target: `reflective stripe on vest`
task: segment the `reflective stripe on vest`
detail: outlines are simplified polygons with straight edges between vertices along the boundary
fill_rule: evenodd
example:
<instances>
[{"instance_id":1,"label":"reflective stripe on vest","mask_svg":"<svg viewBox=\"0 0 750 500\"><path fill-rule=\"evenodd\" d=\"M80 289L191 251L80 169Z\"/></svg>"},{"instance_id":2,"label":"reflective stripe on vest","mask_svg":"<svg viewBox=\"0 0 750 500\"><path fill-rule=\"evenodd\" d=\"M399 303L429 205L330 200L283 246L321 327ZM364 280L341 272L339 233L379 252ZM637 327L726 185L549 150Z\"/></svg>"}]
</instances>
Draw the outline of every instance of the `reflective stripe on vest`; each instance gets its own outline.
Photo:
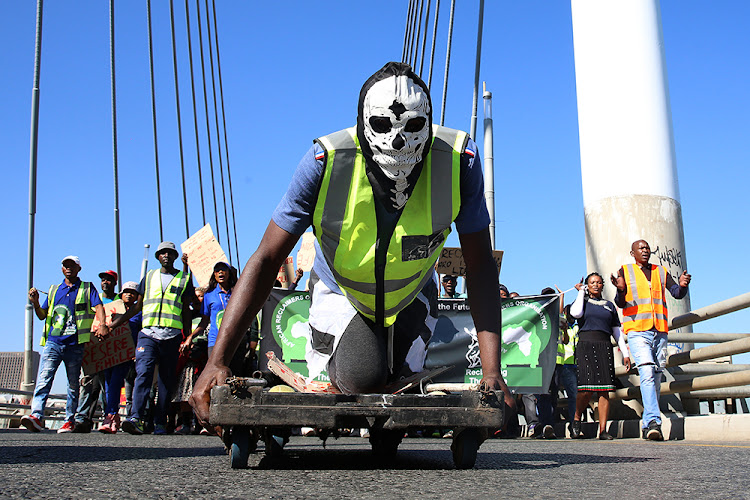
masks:
<instances>
[{"instance_id":1,"label":"reflective stripe on vest","mask_svg":"<svg viewBox=\"0 0 750 500\"><path fill-rule=\"evenodd\" d=\"M578 340L578 333L579 327L577 324L571 327L568 327L568 332L569 340L568 344L562 344L562 332L560 335L560 342L558 342L556 364L572 365L576 364L575 357L575 351Z\"/></svg>"},{"instance_id":2,"label":"reflective stripe on vest","mask_svg":"<svg viewBox=\"0 0 750 500\"><path fill-rule=\"evenodd\" d=\"M375 248L377 237L377 225L374 194L366 172L366 163L359 147L354 126L316 140L326 152L326 163L313 219L313 228L325 259L338 285L355 308L374 322L376 316ZM422 288L433 276L433 268L460 208L460 160L468 139L467 133L433 125L433 142L413 191L403 209L388 246L383 287L384 291L384 325L389 326L394 323L398 313L411 303Z\"/></svg>"},{"instance_id":3,"label":"reflective stripe on vest","mask_svg":"<svg viewBox=\"0 0 750 500\"><path fill-rule=\"evenodd\" d=\"M190 274L184 274L180 271L171 280L163 292L162 289L161 274L160 270L150 270L146 278L146 288L143 303L143 327L157 326L182 329L183 293L186 289Z\"/></svg>"},{"instance_id":4,"label":"reflective stripe on vest","mask_svg":"<svg viewBox=\"0 0 750 500\"><path fill-rule=\"evenodd\" d=\"M90 341L90 335L91 329L95 316L95 312L90 303L90 282L81 281L76 295L74 313L77 331L77 343L82 344ZM40 343L42 346L46 345L46 341L52 326L55 295L60 285L52 285L49 290L48 295L48 304L47 317L45 321L43 333Z\"/></svg>"},{"instance_id":5,"label":"reflective stripe on vest","mask_svg":"<svg viewBox=\"0 0 750 500\"><path fill-rule=\"evenodd\" d=\"M649 282L640 267L634 264L623 265L623 272L627 285L627 292L625 298L626 305L623 309L623 329L626 334L631 331L647 331L653 328L660 332L666 333L668 329L668 311L665 296L666 270L663 266L651 265L651 281Z\"/></svg>"}]
</instances>

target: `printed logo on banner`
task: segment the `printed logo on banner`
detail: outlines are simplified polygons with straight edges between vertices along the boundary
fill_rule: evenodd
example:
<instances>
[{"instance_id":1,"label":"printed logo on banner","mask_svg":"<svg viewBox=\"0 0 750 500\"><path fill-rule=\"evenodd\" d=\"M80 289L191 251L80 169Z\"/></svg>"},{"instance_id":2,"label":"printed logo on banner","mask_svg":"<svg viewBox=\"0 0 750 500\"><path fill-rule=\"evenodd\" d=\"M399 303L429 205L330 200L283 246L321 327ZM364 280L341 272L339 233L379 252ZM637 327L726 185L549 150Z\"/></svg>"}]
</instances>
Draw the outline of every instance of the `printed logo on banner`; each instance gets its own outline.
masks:
<instances>
[{"instance_id":1,"label":"printed logo on banner","mask_svg":"<svg viewBox=\"0 0 750 500\"><path fill-rule=\"evenodd\" d=\"M558 297L523 297L517 299L503 301L501 360L502 374L511 389L520 394L534 394L546 392L555 367L556 343L549 341L558 337L557 315ZM435 381L450 382L479 383L483 377L478 342L468 303L465 299L439 299L438 304L438 317L434 334L427 348L426 369L432 369L441 366L454 366L451 370L436 377Z\"/></svg>"},{"instance_id":2,"label":"printed logo on banner","mask_svg":"<svg viewBox=\"0 0 750 500\"><path fill-rule=\"evenodd\" d=\"M310 297L308 293L292 293L280 300L273 311L272 322L272 332L275 340L282 349L282 361L288 364L295 361L304 361L309 334L309 317Z\"/></svg>"},{"instance_id":3,"label":"printed logo on banner","mask_svg":"<svg viewBox=\"0 0 750 500\"><path fill-rule=\"evenodd\" d=\"M549 312L548 304L540 303L540 299L517 299L505 302L502 306L503 322L502 330L501 363L502 373L509 386L523 387L538 386L543 386L543 370L540 355L545 349L549 343L556 325Z\"/></svg>"}]
</instances>

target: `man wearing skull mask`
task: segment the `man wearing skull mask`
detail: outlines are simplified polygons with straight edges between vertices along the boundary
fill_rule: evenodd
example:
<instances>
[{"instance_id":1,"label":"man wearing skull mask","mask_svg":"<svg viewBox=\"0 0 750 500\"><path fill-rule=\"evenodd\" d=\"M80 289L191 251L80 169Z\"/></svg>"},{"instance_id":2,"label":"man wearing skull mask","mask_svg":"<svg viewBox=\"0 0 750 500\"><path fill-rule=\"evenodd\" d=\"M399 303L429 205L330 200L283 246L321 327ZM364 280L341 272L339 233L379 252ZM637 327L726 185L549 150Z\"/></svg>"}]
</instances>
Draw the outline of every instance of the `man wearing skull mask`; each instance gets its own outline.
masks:
<instances>
[{"instance_id":1,"label":"man wearing skull mask","mask_svg":"<svg viewBox=\"0 0 750 500\"><path fill-rule=\"evenodd\" d=\"M259 247L247 263L227 309L214 350L190 400L202 422L208 420L209 389L231 375L227 366L243 334L267 298L279 267L310 224L314 227L316 255L311 277L310 331L312 349L306 354L311 378L326 368L334 386L345 393L378 393L397 378L422 370L428 343L437 320L437 284L433 269L452 224L456 223L467 269L467 280L471 309L478 336L485 383L504 391L506 403L514 407L513 399L500 373L500 314L497 271L491 251L481 169L476 146L466 133L431 124L432 110L428 88L407 64L390 62L367 80L360 93L357 126L319 138L301 161L288 190L274 213Z\"/></svg>"}]
</instances>

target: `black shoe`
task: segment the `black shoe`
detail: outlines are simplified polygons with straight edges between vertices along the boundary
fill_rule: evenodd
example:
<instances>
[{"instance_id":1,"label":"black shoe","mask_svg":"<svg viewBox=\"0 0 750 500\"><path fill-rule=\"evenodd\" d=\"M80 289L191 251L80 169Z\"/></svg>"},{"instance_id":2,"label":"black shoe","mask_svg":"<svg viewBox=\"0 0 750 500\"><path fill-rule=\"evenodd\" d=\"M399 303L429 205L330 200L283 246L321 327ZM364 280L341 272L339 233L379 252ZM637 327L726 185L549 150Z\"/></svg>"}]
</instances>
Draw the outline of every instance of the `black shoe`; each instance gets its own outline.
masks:
<instances>
[{"instance_id":1,"label":"black shoe","mask_svg":"<svg viewBox=\"0 0 750 500\"><path fill-rule=\"evenodd\" d=\"M80 422L76 421L72 433L90 433L93 427L93 421L86 421Z\"/></svg>"},{"instance_id":2,"label":"black shoe","mask_svg":"<svg viewBox=\"0 0 750 500\"><path fill-rule=\"evenodd\" d=\"M581 421L574 420L569 426L569 430L571 439L579 439L583 438L583 434L581 430Z\"/></svg>"},{"instance_id":3,"label":"black shoe","mask_svg":"<svg viewBox=\"0 0 750 500\"><path fill-rule=\"evenodd\" d=\"M556 439L556 435L554 431L554 429L552 425L545 425L543 429L542 436L543 434L544 439Z\"/></svg>"},{"instance_id":4,"label":"black shoe","mask_svg":"<svg viewBox=\"0 0 750 500\"><path fill-rule=\"evenodd\" d=\"M663 441L664 439L661 429L660 425L656 423L653 419L649 424L647 429L644 430L645 438L649 440L659 441Z\"/></svg>"},{"instance_id":5,"label":"black shoe","mask_svg":"<svg viewBox=\"0 0 750 500\"><path fill-rule=\"evenodd\" d=\"M603 431L599 433L599 439L602 440L612 440L615 438L607 432L605 431Z\"/></svg>"}]
</instances>

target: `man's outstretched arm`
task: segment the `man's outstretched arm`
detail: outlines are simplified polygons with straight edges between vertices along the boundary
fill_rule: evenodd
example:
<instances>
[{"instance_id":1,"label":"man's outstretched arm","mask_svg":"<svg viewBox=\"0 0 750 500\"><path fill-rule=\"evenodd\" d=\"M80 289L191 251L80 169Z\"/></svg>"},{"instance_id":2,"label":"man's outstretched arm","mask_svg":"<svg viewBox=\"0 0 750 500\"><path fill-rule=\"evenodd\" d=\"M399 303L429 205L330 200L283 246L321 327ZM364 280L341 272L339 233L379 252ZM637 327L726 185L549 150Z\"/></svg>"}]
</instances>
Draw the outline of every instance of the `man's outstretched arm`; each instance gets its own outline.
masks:
<instances>
[{"instance_id":1,"label":"man's outstretched arm","mask_svg":"<svg viewBox=\"0 0 750 500\"><path fill-rule=\"evenodd\" d=\"M245 333L249 328L253 319L266 301L277 275L279 269L296 244L300 236L287 233L271 220L256 252L251 256L232 292L232 296L227 306L214 348L205 368L197 382L190 399L190 403L202 424L207 424L209 416L210 390L215 385L224 384L227 377L232 376L228 366Z\"/></svg>"},{"instance_id":2,"label":"man's outstretched arm","mask_svg":"<svg viewBox=\"0 0 750 500\"><path fill-rule=\"evenodd\" d=\"M515 402L500 372L501 324L501 311L497 267L491 251L491 247L488 228L475 233L463 234L459 235L463 255L466 266L466 275L468 295L479 344L483 375L482 381L487 383L493 389L500 389L504 392L506 404L514 408Z\"/></svg>"}]
</instances>

